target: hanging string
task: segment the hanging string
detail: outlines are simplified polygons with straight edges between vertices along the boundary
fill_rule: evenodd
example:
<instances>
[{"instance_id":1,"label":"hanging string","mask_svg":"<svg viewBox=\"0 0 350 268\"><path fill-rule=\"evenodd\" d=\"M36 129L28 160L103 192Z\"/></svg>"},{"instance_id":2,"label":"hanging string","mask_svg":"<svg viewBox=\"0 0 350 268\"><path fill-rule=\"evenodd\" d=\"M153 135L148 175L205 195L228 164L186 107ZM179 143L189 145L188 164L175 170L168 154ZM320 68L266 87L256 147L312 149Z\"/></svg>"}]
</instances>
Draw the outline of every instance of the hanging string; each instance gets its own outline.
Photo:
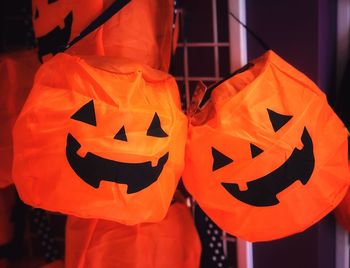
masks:
<instances>
[{"instance_id":1,"label":"hanging string","mask_svg":"<svg viewBox=\"0 0 350 268\"><path fill-rule=\"evenodd\" d=\"M237 17L231 12L228 13L241 25L245 28L247 32L253 36L257 42L261 45L264 50L270 50L270 48L267 44L267 43L262 40L262 38L261 38L252 30Z\"/></svg>"},{"instance_id":2,"label":"hanging string","mask_svg":"<svg viewBox=\"0 0 350 268\"><path fill-rule=\"evenodd\" d=\"M40 62L43 62L42 57L45 55L50 54L54 55L59 52L63 52L69 48L102 25L118 12L132 0L116 0L107 8L83 30L70 42L68 43L69 37L67 41L59 35L54 37L54 41L52 44L52 40L49 42L44 38L48 35L38 38L39 45L39 49L38 54ZM65 18L65 23L71 24L73 20L72 12ZM43 48L40 47L40 38L44 44ZM70 24L69 28L69 32L68 36L70 36L71 26ZM54 30L55 32L57 34L57 30ZM54 33L52 32L47 35ZM51 38L52 39L52 34Z\"/></svg>"},{"instance_id":3,"label":"hanging string","mask_svg":"<svg viewBox=\"0 0 350 268\"><path fill-rule=\"evenodd\" d=\"M238 74L247 70L253 66L253 64L249 63L248 63L242 67L220 81L216 83L215 83L208 87L199 105L199 108L203 108L203 106L207 103L210 98L212 91L218 86L227 80ZM270 48L265 41L264 41L252 30L245 24L236 16L231 12L228 13L241 25L245 28L247 32L253 36L255 40L259 43L264 50L270 50Z\"/></svg>"},{"instance_id":4,"label":"hanging string","mask_svg":"<svg viewBox=\"0 0 350 268\"><path fill-rule=\"evenodd\" d=\"M126 5L132 0L117 0L112 3L107 9L103 11L101 15L99 16L93 21L76 37L64 48L66 49L72 46L87 35L102 25L118 12Z\"/></svg>"}]
</instances>

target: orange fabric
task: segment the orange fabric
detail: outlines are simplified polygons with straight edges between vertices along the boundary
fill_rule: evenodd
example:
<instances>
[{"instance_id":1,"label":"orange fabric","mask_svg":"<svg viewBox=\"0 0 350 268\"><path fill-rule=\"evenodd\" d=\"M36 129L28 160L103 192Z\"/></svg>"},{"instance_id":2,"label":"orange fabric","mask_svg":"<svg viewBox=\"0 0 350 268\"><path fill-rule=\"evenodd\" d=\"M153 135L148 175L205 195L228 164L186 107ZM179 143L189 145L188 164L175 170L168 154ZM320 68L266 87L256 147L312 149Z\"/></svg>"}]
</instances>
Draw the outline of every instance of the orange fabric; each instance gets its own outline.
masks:
<instances>
[{"instance_id":1,"label":"orange fabric","mask_svg":"<svg viewBox=\"0 0 350 268\"><path fill-rule=\"evenodd\" d=\"M337 222L345 229L349 232L350 232L350 191L349 189L344 198L340 203L335 210L335 214ZM350 170L350 160L348 163Z\"/></svg>"},{"instance_id":2,"label":"orange fabric","mask_svg":"<svg viewBox=\"0 0 350 268\"><path fill-rule=\"evenodd\" d=\"M264 241L284 237L304 230L319 220L336 207L346 193L349 183L349 171L347 165L347 141L348 133L343 124L327 103L326 97L313 82L270 50L264 55L252 62L253 66L223 82L214 89L209 103L190 119L189 136L186 147L185 168L183 176L184 184L210 218L226 231L240 238L250 241Z\"/></svg>"},{"instance_id":3,"label":"orange fabric","mask_svg":"<svg viewBox=\"0 0 350 268\"><path fill-rule=\"evenodd\" d=\"M8 243L12 240L13 232L13 225L11 221L12 210L15 202L15 198L16 194L15 190L13 186L9 186L0 190L0 246Z\"/></svg>"},{"instance_id":4,"label":"orange fabric","mask_svg":"<svg viewBox=\"0 0 350 268\"><path fill-rule=\"evenodd\" d=\"M171 267L192 268L199 267L201 248L200 241L194 225L192 217L187 207L184 204L176 203L171 205L165 219L161 222L149 224L141 224L134 226L127 226L109 221L93 219L82 219L71 216L68 217L66 228L66 245L65 268L123 267L134 268L149 267L156 268Z\"/></svg>"},{"instance_id":5,"label":"orange fabric","mask_svg":"<svg viewBox=\"0 0 350 268\"><path fill-rule=\"evenodd\" d=\"M0 56L0 120L1 124L0 139L0 154L1 158L0 165L0 188L5 187L12 183L11 175L12 161L12 128L16 119L33 84L35 72L39 68L39 63L35 51L23 51L14 53L6 54Z\"/></svg>"},{"instance_id":6,"label":"orange fabric","mask_svg":"<svg viewBox=\"0 0 350 268\"><path fill-rule=\"evenodd\" d=\"M111 18L102 26L81 40L66 51L66 53L74 55L101 55L125 58L145 64L157 69L165 71L169 70L171 52L172 40L173 0L132 0L115 15ZM64 44L66 45L71 41L90 23L102 13L114 0L87 0L70 1L66 0L55 1L50 4L44 0L32 0L33 14L33 23L36 36L39 41L39 50L42 37L54 35L53 30L58 35L57 39L51 36L42 43L45 44L48 42L56 43L59 39L61 43L64 38L66 29L70 39ZM71 13L73 18L71 26L63 21ZM48 54L43 60L51 58Z\"/></svg>"},{"instance_id":7,"label":"orange fabric","mask_svg":"<svg viewBox=\"0 0 350 268\"><path fill-rule=\"evenodd\" d=\"M46 47L41 49L47 49L47 44L49 43L57 46L58 42L63 42L65 46L86 28L96 17L100 15L103 9L103 0L77 0L73 1L67 0L52 1L42 0L32 0L32 18L35 35L38 40L39 51L41 46ZM95 31L68 49L67 53L74 54L95 54L99 55L103 54L103 50L101 42L101 29ZM52 54L48 53L44 53L43 59L44 61L51 58ZM67 38L66 42L63 41Z\"/></svg>"},{"instance_id":8,"label":"orange fabric","mask_svg":"<svg viewBox=\"0 0 350 268\"><path fill-rule=\"evenodd\" d=\"M14 159L13 178L21 198L30 205L81 217L106 219L128 224L159 221L165 216L184 166L184 150L187 132L187 119L181 111L177 86L175 80L169 75L142 65L116 59L100 57L92 57L84 59L63 54L59 54L49 61L43 64L37 73L35 84L15 125L13 133L14 141Z\"/></svg>"},{"instance_id":9,"label":"orange fabric","mask_svg":"<svg viewBox=\"0 0 350 268\"><path fill-rule=\"evenodd\" d=\"M108 21L103 25L103 39L104 55L109 56L114 56L127 58L150 66L164 71L168 71L170 63L172 40L172 28L174 7L173 0L133 0ZM105 8L112 1L110 0L104 2Z\"/></svg>"}]
</instances>

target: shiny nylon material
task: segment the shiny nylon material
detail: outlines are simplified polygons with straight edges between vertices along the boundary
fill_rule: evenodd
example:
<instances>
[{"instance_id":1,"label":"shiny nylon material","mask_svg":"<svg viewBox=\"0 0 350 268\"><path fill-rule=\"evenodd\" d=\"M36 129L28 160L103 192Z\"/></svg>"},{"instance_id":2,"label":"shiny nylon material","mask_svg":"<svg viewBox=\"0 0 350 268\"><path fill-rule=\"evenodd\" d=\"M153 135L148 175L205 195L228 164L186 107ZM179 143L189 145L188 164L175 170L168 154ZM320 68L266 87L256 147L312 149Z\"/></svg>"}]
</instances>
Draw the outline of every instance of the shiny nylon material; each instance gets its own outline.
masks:
<instances>
[{"instance_id":1,"label":"shiny nylon material","mask_svg":"<svg viewBox=\"0 0 350 268\"><path fill-rule=\"evenodd\" d=\"M345 194L349 184L349 171L347 165L347 130L328 104L325 96L313 82L270 50L261 57L253 61L250 68L224 81L215 88L208 103L190 119L189 134L186 146L186 166L183 176L184 184L210 218L224 230L240 238L250 241L267 241L287 236L304 230L319 220L336 207Z\"/></svg>"},{"instance_id":2,"label":"shiny nylon material","mask_svg":"<svg viewBox=\"0 0 350 268\"><path fill-rule=\"evenodd\" d=\"M180 108L180 102L176 82L170 75L139 64L124 60L92 56L84 59L66 54L59 54L41 66L37 73L34 86L17 121L13 132L14 142L14 159L13 178L21 198L32 206L85 218L97 218L111 220L126 224L136 224L142 222L157 222L165 216L184 166L184 149L187 132L187 121ZM81 147L74 149L68 138L72 137ZM117 138L123 126L127 140ZM156 136L162 130L168 135ZM150 126L156 128L147 135ZM150 181L149 174L153 176Z\"/></svg>"},{"instance_id":3,"label":"shiny nylon material","mask_svg":"<svg viewBox=\"0 0 350 268\"><path fill-rule=\"evenodd\" d=\"M164 71L168 71L170 64L171 53L173 37L173 30L172 26L173 22L174 0L133 0L103 25L103 32L102 36L104 52L104 55L126 58L146 64L156 69ZM112 1L110 0L104 2L105 7Z\"/></svg>"},{"instance_id":4,"label":"shiny nylon material","mask_svg":"<svg viewBox=\"0 0 350 268\"><path fill-rule=\"evenodd\" d=\"M52 57L51 53L55 54L60 51L63 51L64 47L85 29L94 19L102 13L103 7L103 0L77 0L73 1L67 0L52 1L52 2L45 0L32 0L32 19L35 36L38 42L38 47L39 55L43 57L44 62ZM101 42L101 30L96 30L69 49L69 54L92 55L94 54L99 55L103 54L103 48Z\"/></svg>"},{"instance_id":5,"label":"shiny nylon material","mask_svg":"<svg viewBox=\"0 0 350 268\"><path fill-rule=\"evenodd\" d=\"M155 223L144 223L133 226L128 226L109 221L94 219L83 219L69 216L66 227L66 247L65 268L112 267L125 267L132 268L151 267L155 268L172 267L192 268L199 267L201 248L200 241L190 212L186 205L179 203L171 205L166 217L161 222Z\"/></svg>"},{"instance_id":6,"label":"shiny nylon material","mask_svg":"<svg viewBox=\"0 0 350 268\"><path fill-rule=\"evenodd\" d=\"M1 123L0 140L0 153L1 157L0 166L0 188L6 187L12 183L12 175L11 175L13 151L12 136L12 129L18 115L33 84L35 72L39 67L39 62L36 54L34 50L27 50L29 51L24 51L1 55L0 58L0 92L1 96L0 101L0 119Z\"/></svg>"},{"instance_id":7,"label":"shiny nylon material","mask_svg":"<svg viewBox=\"0 0 350 268\"><path fill-rule=\"evenodd\" d=\"M95 55L125 58L144 64L163 71L168 71L170 64L171 52L171 48L173 41L173 15L174 1L170 0L133 0L101 26L68 49L65 52L72 55ZM62 0L49 3L43 0L32 0L33 16L33 23L35 34L39 44L39 55L41 50L45 52L44 61L52 57L48 51L49 49L54 55L59 51L63 51L65 46L76 37L95 19L116 0L80 0L74 1Z\"/></svg>"}]
</instances>

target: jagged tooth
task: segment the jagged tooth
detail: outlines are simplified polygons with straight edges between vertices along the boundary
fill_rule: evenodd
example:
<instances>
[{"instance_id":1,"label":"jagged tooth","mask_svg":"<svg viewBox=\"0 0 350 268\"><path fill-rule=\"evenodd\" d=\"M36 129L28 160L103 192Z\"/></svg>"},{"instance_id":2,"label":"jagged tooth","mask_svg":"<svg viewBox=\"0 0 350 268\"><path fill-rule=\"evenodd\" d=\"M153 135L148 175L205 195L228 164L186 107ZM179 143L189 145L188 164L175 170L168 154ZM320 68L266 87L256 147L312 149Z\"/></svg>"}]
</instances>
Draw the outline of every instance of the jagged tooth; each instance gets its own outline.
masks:
<instances>
[{"instance_id":1,"label":"jagged tooth","mask_svg":"<svg viewBox=\"0 0 350 268\"><path fill-rule=\"evenodd\" d=\"M151 164L152 167L156 167L158 165L159 159L152 159Z\"/></svg>"},{"instance_id":2,"label":"jagged tooth","mask_svg":"<svg viewBox=\"0 0 350 268\"><path fill-rule=\"evenodd\" d=\"M301 139L297 142L296 147L299 151L303 149L304 145Z\"/></svg>"},{"instance_id":3,"label":"jagged tooth","mask_svg":"<svg viewBox=\"0 0 350 268\"><path fill-rule=\"evenodd\" d=\"M83 147L80 147L77 152L77 156L78 155L83 158L85 158L86 154L88 153L87 150L83 149Z\"/></svg>"},{"instance_id":4,"label":"jagged tooth","mask_svg":"<svg viewBox=\"0 0 350 268\"><path fill-rule=\"evenodd\" d=\"M240 191L244 191L248 190L248 186L246 182L239 182L241 183L237 183L238 187Z\"/></svg>"}]
</instances>

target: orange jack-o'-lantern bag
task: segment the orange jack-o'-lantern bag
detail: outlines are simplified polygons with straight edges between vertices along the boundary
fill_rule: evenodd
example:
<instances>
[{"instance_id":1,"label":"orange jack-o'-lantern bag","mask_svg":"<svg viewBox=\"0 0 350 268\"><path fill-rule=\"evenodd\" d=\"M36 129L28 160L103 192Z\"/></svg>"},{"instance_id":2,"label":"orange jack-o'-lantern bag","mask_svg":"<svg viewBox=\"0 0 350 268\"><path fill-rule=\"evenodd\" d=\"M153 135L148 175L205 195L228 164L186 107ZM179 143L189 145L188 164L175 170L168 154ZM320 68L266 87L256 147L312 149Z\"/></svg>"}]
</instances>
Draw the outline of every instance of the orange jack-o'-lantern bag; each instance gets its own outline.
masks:
<instances>
[{"instance_id":1,"label":"orange jack-o'-lantern bag","mask_svg":"<svg viewBox=\"0 0 350 268\"><path fill-rule=\"evenodd\" d=\"M173 0L80 0L72 1L64 0L56 1L32 0L33 24L36 37L38 41L38 50L40 58L46 59L59 52L65 51L69 54L78 55L101 55L127 58L167 72L169 67L173 34L173 17L174 5Z\"/></svg>"},{"instance_id":2,"label":"orange jack-o'-lantern bag","mask_svg":"<svg viewBox=\"0 0 350 268\"><path fill-rule=\"evenodd\" d=\"M96 18L103 12L103 0L77 0L73 1L67 0L52 1L42 0L32 0L32 18L33 26L38 45L38 53L40 58L43 59L50 58L52 55L65 50L68 45ZM97 30L77 43L69 49L69 53L88 54L102 54L103 50L101 40L101 30Z\"/></svg>"},{"instance_id":3,"label":"orange jack-o'-lantern bag","mask_svg":"<svg viewBox=\"0 0 350 268\"><path fill-rule=\"evenodd\" d=\"M184 150L187 131L187 120L181 111L178 90L175 80L168 74L142 65L119 59L99 57L81 58L61 53L43 64L37 73L34 86L16 122L13 133L14 143L14 158L13 179L23 201L33 206L82 217L112 220L127 224L159 221L165 216L184 166Z\"/></svg>"},{"instance_id":4,"label":"orange jack-o'-lantern bag","mask_svg":"<svg viewBox=\"0 0 350 268\"><path fill-rule=\"evenodd\" d=\"M349 184L349 171L347 165L347 141L348 133L343 124L327 103L326 97L313 82L274 53L269 51L235 75L215 86L208 101L206 94L191 119L185 157L186 165L183 177L185 186L208 216L224 230L236 236L249 241L261 241L281 238L304 230L319 220L337 206L345 194Z\"/></svg>"},{"instance_id":5,"label":"orange jack-o'-lantern bag","mask_svg":"<svg viewBox=\"0 0 350 268\"><path fill-rule=\"evenodd\" d=\"M13 150L12 145L12 129L18 115L33 84L34 76L40 64L34 50L30 50L26 51L16 52L0 56L0 120L1 124L0 139L0 188L5 187L12 183L11 175Z\"/></svg>"},{"instance_id":6,"label":"orange jack-o'-lantern bag","mask_svg":"<svg viewBox=\"0 0 350 268\"><path fill-rule=\"evenodd\" d=\"M68 216L66 228L66 244L65 267L71 268L120 267L136 268L139 267L151 267L156 268L171 267L192 268L199 267L201 248L200 241L190 213L188 209L184 204L178 203L174 203L170 208L165 218L161 222L153 223L144 223L133 226L128 226L110 221L94 219L84 219Z\"/></svg>"}]
</instances>

